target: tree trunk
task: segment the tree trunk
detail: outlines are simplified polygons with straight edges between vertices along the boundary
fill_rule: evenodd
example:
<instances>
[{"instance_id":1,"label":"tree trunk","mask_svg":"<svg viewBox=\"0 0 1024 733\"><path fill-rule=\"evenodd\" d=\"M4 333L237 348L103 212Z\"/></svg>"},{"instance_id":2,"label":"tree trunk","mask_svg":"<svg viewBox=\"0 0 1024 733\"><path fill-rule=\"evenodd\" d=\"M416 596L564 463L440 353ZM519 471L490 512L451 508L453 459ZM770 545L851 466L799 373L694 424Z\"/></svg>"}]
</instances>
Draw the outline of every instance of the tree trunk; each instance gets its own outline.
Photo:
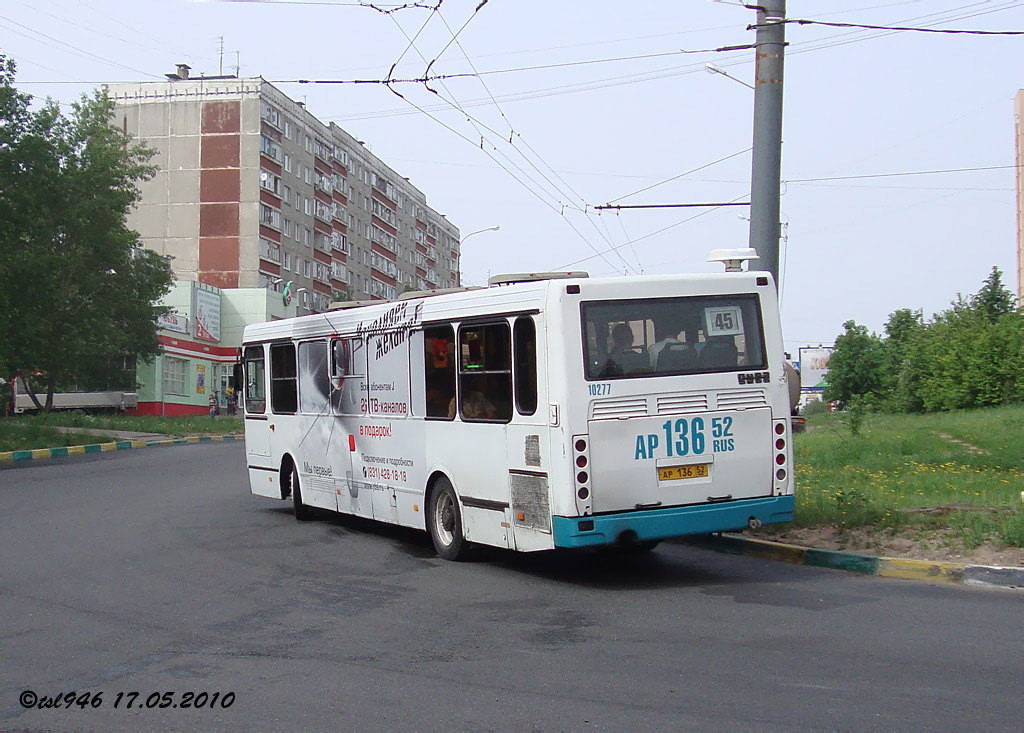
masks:
<instances>
[{"instance_id":1,"label":"tree trunk","mask_svg":"<svg viewBox=\"0 0 1024 733\"><path fill-rule=\"evenodd\" d=\"M30 398L38 411L43 412L43 407L37 398L35 390L27 376L23 376L21 379L27 391Z\"/></svg>"},{"instance_id":2,"label":"tree trunk","mask_svg":"<svg viewBox=\"0 0 1024 733\"><path fill-rule=\"evenodd\" d=\"M47 413L52 412L53 408L56 379L56 372L52 370L48 372L47 381L47 393L45 409Z\"/></svg>"}]
</instances>

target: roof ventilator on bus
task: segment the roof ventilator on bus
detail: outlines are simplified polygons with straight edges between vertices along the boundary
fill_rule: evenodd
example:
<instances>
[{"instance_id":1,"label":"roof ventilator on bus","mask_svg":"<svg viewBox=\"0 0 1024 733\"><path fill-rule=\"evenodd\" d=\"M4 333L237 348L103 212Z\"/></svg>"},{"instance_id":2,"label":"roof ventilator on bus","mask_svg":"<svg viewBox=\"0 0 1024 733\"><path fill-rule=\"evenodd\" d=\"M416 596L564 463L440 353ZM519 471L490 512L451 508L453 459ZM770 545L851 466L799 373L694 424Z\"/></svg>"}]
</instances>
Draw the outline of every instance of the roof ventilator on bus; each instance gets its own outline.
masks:
<instances>
[{"instance_id":1,"label":"roof ventilator on bus","mask_svg":"<svg viewBox=\"0 0 1024 733\"><path fill-rule=\"evenodd\" d=\"M781 496L784 492L787 475L786 465L787 461L786 424L784 420L776 420L774 425L775 464L777 467L775 473L776 484L774 493Z\"/></svg>"},{"instance_id":2,"label":"roof ventilator on bus","mask_svg":"<svg viewBox=\"0 0 1024 733\"><path fill-rule=\"evenodd\" d=\"M588 435L575 435L573 439L573 468L575 476L575 493L577 510L582 517L592 513L592 500Z\"/></svg>"},{"instance_id":3,"label":"roof ventilator on bus","mask_svg":"<svg viewBox=\"0 0 1024 733\"><path fill-rule=\"evenodd\" d=\"M745 261L757 259L758 255L757 251L753 248L747 248L725 249L716 249L711 251L707 260L709 262L722 262L725 267L725 272L740 272L744 270L742 266Z\"/></svg>"}]
</instances>

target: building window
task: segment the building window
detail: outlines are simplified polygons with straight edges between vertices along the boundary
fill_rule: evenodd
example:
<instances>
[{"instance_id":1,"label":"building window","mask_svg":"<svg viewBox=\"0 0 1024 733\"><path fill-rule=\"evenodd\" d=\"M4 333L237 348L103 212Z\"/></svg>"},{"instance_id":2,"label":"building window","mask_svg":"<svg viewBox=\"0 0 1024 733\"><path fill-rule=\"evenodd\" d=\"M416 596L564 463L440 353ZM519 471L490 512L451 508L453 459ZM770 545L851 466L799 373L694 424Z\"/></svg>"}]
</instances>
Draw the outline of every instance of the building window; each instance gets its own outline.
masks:
<instances>
[{"instance_id":1,"label":"building window","mask_svg":"<svg viewBox=\"0 0 1024 733\"><path fill-rule=\"evenodd\" d=\"M281 181L280 177L266 170L261 170L260 175L260 187L276 195L280 195Z\"/></svg>"},{"instance_id":2,"label":"building window","mask_svg":"<svg viewBox=\"0 0 1024 733\"><path fill-rule=\"evenodd\" d=\"M283 203L290 203L291 199L291 189L287 186L283 186Z\"/></svg>"},{"instance_id":3,"label":"building window","mask_svg":"<svg viewBox=\"0 0 1024 733\"><path fill-rule=\"evenodd\" d=\"M283 157L284 165L284 170L288 172L292 172L292 160L289 154L285 153Z\"/></svg>"},{"instance_id":4,"label":"building window","mask_svg":"<svg viewBox=\"0 0 1024 733\"><path fill-rule=\"evenodd\" d=\"M268 137L261 135L261 152L275 160L280 160L280 149L277 143Z\"/></svg>"},{"instance_id":5,"label":"building window","mask_svg":"<svg viewBox=\"0 0 1024 733\"><path fill-rule=\"evenodd\" d=\"M281 112L276 108L265 101L261 103L261 118L268 123L277 129L281 129Z\"/></svg>"},{"instance_id":6,"label":"building window","mask_svg":"<svg viewBox=\"0 0 1024 733\"><path fill-rule=\"evenodd\" d=\"M280 245L267 239L261 238L259 241L259 247L260 257L268 261L278 263L281 261L281 252Z\"/></svg>"},{"instance_id":7,"label":"building window","mask_svg":"<svg viewBox=\"0 0 1024 733\"><path fill-rule=\"evenodd\" d=\"M179 395L183 396L187 394L186 387L186 378L189 361L164 355L163 360L163 391L165 395Z\"/></svg>"},{"instance_id":8,"label":"building window","mask_svg":"<svg viewBox=\"0 0 1024 733\"><path fill-rule=\"evenodd\" d=\"M283 235L288 237L292 237L292 223L288 218L283 218Z\"/></svg>"},{"instance_id":9,"label":"building window","mask_svg":"<svg viewBox=\"0 0 1024 733\"><path fill-rule=\"evenodd\" d=\"M281 263L282 269L287 270L291 270L291 257L290 253L286 252L282 252L282 259Z\"/></svg>"},{"instance_id":10,"label":"building window","mask_svg":"<svg viewBox=\"0 0 1024 733\"><path fill-rule=\"evenodd\" d=\"M264 204L261 204L260 209L260 223L279 230L281 227L281 218L280 211L272 208Z\"/></svg>"},{"instance_id":11,"label":"building window","mask_svg":"<svg viewBox=\"0 0 1024 733\"><path fill-rule=\"evenodd\" d=\"M312 234L311 230L307 228L303 228L303 244L307 247L311 246Z\"/></svg>"}]
</instances>

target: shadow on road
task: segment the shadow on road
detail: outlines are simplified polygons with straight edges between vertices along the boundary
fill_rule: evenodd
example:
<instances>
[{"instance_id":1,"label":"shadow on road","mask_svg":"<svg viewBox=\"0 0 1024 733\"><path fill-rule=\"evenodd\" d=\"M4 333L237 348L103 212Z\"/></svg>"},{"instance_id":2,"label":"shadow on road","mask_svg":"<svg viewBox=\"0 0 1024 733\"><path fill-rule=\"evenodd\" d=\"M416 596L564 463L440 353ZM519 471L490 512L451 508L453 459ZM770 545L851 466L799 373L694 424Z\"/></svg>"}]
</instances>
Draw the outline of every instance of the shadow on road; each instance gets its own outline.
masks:
<instances>
[{"instance_id":1,"label":"shadow on road","mask_svg":"<svg viewBox=\"0 0 1024 733\"><path fill-rule=\"evenodd\" d=\"M711 566L721 566L722 556L710 551L666 542L652 551L645 552L619 548L556 550L526 553L490 547L477 547L469 562L472 566L487 565L503 570L559 583L610 590L626 590L709 586L751 581L732 573L717 571ZM382 523L363 518L316 510L314 522L328 524L328 531L335 535L363 534L382 538L393 544L395 550L413 558L443 562L437 556L428 534L419 530ZM292 510L288 505L266 510L291 518Z\"/></svg>"}]
</instances>

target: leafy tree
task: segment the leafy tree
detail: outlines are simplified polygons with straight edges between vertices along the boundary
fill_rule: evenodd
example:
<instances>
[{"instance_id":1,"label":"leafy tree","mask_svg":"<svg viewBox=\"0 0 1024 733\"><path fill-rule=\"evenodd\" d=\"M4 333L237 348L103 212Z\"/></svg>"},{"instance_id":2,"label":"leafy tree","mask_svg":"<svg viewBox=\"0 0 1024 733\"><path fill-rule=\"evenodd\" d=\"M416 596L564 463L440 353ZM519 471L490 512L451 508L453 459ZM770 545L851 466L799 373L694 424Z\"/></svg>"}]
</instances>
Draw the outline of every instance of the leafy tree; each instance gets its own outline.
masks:
<instances>
[{"instance_id":1,"label":"leafy tree","mask_svg":"<svg viewBox=\"0 0 1024 733\"><path fill-rule=\"evenodd\" d=\"M848 407L857 396L877 399L883 389L884 382L883 375L885 357L881 338L868 332L867 328L851 320L844 323L844 333L837 337L829 363L829 370L822 399L838 402L840 407Z\"/></svg>"},{"instance_id":2,"label":"leafy tree","mask_svg":"<svg viewBox=\"0 0 1024 733\"><path fill-rule=\"evenodd\" d=\"M151 177L156 168L147 164L154 151L131 142L131 138L111 125L113 106L103 90L80 100L66 117L50 99L35 112L28 109L29 98L13 89L15 64L0 57L0 236L0 291L4 299L0 313L0 366L30 378L38 377L46 387L46 409L50 409L57 383L93 381L123 367L122 356L152 357L158 350L156 319L165 309L156 304L169 290L174 279L167 259L141 247L139 235L126 226L126 216L139 199L137 182Z\"/></svg>"},{"instance_id":3,"label":"leafy tree","mask_svg":"<svg viewBox=\"0 0 1024 733\"><path fill-rule=\"evenodd\" d=\"M973 309L978 311L992 323L996 322L999 318L1015 311L1015 296L1002 284L1002 273L998 267L993 267L992 271L986 279L985 283L978 293L970 299L970 305Z\"/></svg>"},{"instance_id":4,"label":"leafy tree","mask_svg":"<svg viewBox=\"0 0 1024 733\"><path fill-rule=\"evenodd\" d=\"M882 404L888 409L899 412L918 411L923 409L919 396L919 386L921 371L918 346L926 331L921 310L901 309L891 313L884 327L887 337L884 341L885 366L882 378L885 384Z\"/></svg>"}]
</instances>

